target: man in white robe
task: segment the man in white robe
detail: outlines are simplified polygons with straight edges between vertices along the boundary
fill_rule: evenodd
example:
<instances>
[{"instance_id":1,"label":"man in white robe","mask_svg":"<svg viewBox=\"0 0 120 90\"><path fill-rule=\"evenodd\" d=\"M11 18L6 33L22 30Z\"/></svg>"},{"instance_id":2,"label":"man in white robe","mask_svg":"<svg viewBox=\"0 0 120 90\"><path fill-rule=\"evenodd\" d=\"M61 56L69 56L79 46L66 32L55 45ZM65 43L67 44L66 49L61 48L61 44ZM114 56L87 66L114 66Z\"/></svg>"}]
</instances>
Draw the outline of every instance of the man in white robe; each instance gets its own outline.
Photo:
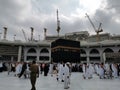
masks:
<instances>
[{"instance_id":1,"label":"man in white robe","mask_svg":"<svg viewBox=\"0 0 120 90\"><path fill-rule=\"evenodd\" d=\"M60 80L60 81L64 82L64 69L63 64L60 64L58 68L58 80Z\"/></svg>"},{"instance_id":2,"label":"man in white robe","mask_svg":"<svg viewBox=\"0 0 120 90\"><path fill-rule=\"evenodd\" d=\"M18 62L16 67L15 76L18 76L20 73L22 69L22 64L19 62Z\"/></svg>"},{"instance_id":3,"label":"man in white robe","mask_svg":"<svg viewBox=\"0 0 120 90\"><path fill-rule=\"evenodd\" d=\"M91 75L91 69L89 65L86 65L86 68L85 75L84 79L91 79L92 78Z\"/></svg>"},{"instance_id":4,"label":"man in white robe","mask_svg":"<svg viewBox=\"0 0 120 90\"><path fill-rule=\"evenodd\" d=\"M94 70L94 66L91 64L89 64L88 73L89 71L88 78L89 79L91 79L92 78L95 71Z\"/></svg>"},{"instance_id":5,"label":"man in white robe","mask_svg":"<svg viewBox=\"0 0 120 90\"><path fill-rule=\"evenodd\" d=\"M110 67L110 66L107 62L105 65L105 78L112 78Z\"/></svg>"},{"instance_id":6,"label":"man in white robe","mask_svg":"<svg viewBox=\"0 0 120 90\"><path fill-rule=\"evenodd\" d=\"M116 64L112 64L112 71L113 71L112 75L115 79L116 78L118 77L118 73L117 66Z\"/></svg>"},{"instance_id":7,"label":"man in white robe","mask_svg":"<svg viewBox=\"0 0 120 90\"><path fill-rule=\"evenodd\" d=\"M95 72L98 76L99 74L99 69L98 64L95 64Z\"/></svg>"},{"instance_id":8,"label":"man in white robe","mask_svg":"<svg viewBox=\"0 0 120 90\"><path fill-rule=\"evenodd\" d=\"M53 63L50 63L49 70L49 75L50 73L52 77L53 75Z\"/></svg>"},{"instance_id":9,"label":"man in white robe","mask_svg":"<svg viewBox=\"0 0 120 90\"><path fill-rule=\"evenodd\" d=\"M104 67L101 63L101 65L99 65L99 75L100 79L104 79Z\"/></svg>"},{"instance_id":10,"label":"man in white robe","mask_svg":"<svg viewBox=\"0 0 120 90\"><path fill-rule=\"evenodd\" d=\"M83 73L83 77L85 80L86 68L86 64L83 64L82 67Z\"/></svg>"},{"instance_id":11,"label":"man in white robe","mask_svg":"<svg viewBox=\"0 0 120 90\"><path fill-rule=\"evenodd\" d=\"M69 65L67 63L64 68L64 89L68 89L69 88L70 80L70 74Z\"/></svg>"}]
</instances>

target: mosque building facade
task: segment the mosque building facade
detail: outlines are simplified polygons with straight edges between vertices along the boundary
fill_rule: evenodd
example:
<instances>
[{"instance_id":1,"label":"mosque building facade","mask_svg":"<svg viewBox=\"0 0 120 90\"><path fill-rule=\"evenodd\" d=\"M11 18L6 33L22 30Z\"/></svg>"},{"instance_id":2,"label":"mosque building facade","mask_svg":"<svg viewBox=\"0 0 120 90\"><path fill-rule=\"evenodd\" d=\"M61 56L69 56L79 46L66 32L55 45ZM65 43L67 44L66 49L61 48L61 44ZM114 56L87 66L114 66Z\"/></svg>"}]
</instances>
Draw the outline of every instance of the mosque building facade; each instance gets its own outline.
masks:
<instances>
[{"instance_id":1,"label":"mosque building facade","mask_svg":"<svg viewBox=\"0 0 120 90\"><path fill-rule=\"evenodd\" d=\"M86 31L82 31L78 32L66 33L65 35L55 36L45 36L45 40L32 41L24 42L19 40L9 41L11 40L1 39L0 42L0 60L3 61L30 61L34 59L35 60L39 62L51 62L51 43L56 40L60 38L65 39L73 40L81 42L80 43L80 59L81 63L88 62L119 62L120 64L120 37L119 35L115 35L113 36L109 34L111 33L104 33L100 34L100 39L101 40L97 41L97 35L91 35Z\"/></svg>"}]
</instances>

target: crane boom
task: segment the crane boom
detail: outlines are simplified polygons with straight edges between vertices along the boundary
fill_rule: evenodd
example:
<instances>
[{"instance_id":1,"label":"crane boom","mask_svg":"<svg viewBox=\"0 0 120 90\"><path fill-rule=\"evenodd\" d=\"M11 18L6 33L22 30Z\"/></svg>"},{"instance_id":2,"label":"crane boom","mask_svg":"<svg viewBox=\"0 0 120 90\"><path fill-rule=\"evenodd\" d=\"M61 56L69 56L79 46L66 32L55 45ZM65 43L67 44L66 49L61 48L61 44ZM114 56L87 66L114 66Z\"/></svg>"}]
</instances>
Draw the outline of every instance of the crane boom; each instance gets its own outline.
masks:
<instances>
[{"instance_id":1,"label":"crane boom","mask_svg":"<svg viewBox=\"0 0 120 90\"><path fill-rule=\"evenodd\" d=\"M58 36L59 38L60 26L60 21L58 15L58 8L57 10L57 30Z\"/></svg>"},{"instance_id":2,"label":"crane boom","mask_svg":"<svg viewBox=\"0 0 120 90\"><path fill-rule=\"evenodd\" d=\"M95 26L90 18L86 12L86 15L94 29L96 32L96 30Z\"/></svg>"},{"instance_id":3,"label":"crane boom","mask_svg":"<svg viewBox=\"0 0 120 90\"><path fill-rule=\"evenodd\" d=\"M103 32L102 27L101 28L102 23L100 23L98 29L95 28L95 26L90 18L86 12L86 15L88 19L93 27L97 35L97 41L101 40L100 39L99 34L101 32Z\"/></svg>"},{"instance_id":4,"label":"crane boom","mask_svg":"<svg viewBox=\"0 0 120 90\"><path fill-rule=\"evenodd\" d=\"M102 32L103 31L101 25L102 27L102 23L100 23L98 29L99 32Z\"/></svg>"},{"instance_id":5,"label":"crane boom","mask_svg":"<svg viewBox=\"0 0 120 90\"><path fill-rule=\"evenodd\" d=\"M27 40L27 38L25 33L23 29L22 30L23 34L25 39L26 42Z\"/></svg>"}]
</instances>

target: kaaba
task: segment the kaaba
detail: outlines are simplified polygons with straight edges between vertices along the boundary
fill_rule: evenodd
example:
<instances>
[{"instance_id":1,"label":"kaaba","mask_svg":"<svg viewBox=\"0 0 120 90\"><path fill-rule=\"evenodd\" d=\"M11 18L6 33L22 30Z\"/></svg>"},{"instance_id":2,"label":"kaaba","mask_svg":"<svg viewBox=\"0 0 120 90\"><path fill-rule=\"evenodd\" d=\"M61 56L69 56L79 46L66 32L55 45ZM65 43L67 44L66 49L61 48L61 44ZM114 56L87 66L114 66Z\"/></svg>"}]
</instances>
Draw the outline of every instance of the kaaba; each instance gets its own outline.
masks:
<instances>
[{"instance_id":1,"label":"kaaba","mask_svg":"<svg viewBox=\"0 0 120 90\"><path fill-rule=\"evenodd\" d=\"M66 39L58 39L54 41L51 43L51 58L52 60L50 61L58 63L59 62L69 62L76 63L80 62L80 42L79 41L75 41Z\"/></svg>"}]
</instances>

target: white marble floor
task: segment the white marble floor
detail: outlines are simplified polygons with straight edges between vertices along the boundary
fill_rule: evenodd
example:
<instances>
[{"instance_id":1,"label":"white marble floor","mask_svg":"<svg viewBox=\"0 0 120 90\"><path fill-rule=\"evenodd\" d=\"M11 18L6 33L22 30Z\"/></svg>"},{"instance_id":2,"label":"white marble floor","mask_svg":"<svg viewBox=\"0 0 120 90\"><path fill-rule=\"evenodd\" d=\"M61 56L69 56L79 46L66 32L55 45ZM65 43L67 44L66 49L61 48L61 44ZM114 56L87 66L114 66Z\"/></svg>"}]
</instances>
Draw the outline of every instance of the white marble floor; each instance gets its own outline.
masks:
<instances>
[{"instance_id":1,"label":"white marble floor","mask_svg":"<svg viewBox=\"0 0 120 90\"><path fill-rule=\"evenodd\" d=\"M119 90L120 88L120 80L119 78L115 79L99 79L98 76L94 75L93 79L87 80L89 79L84 80L81 73L72 73L71 77L71 81L70 88L67 90ZM8 77L7 72L2 72L4 73L0 73L0 90L30 90L31 86L30 84L30 80L28 79L20 78L20 79L16 77L15 78L12 72ZM46 77L45 77L42 75L40 75L40 76L37 80L36 86L36 90L65 90L63 86L63 83L62 82L58 82L57 83L56 78L55 76L51 77L50 75Z\"/></svg>"}]
</instances>

